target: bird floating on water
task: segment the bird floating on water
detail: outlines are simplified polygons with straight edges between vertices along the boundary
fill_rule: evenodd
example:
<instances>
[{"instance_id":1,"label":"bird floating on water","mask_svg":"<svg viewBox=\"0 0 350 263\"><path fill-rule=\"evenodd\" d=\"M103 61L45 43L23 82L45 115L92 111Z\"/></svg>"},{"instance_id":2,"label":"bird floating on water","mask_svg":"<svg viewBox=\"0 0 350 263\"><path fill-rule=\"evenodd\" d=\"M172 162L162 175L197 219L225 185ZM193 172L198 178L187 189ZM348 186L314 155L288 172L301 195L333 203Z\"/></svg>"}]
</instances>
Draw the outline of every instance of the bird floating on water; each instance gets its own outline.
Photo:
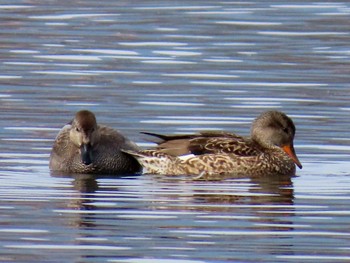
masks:
<instances>
[{"instance_id":1,"label":"bird floating on water","mask_svg":"<svg viewBox=\"0 0 350 263\"><path fill-rule=\"evenodd\" d=\"M140 172L142 168L138 162L131 156L120 150L138 151L139 149L136 144L129 140L118 131L106 126L98 125L94 113L87 110L82 110L77 112L73 120L62 128L58 134L54 142L51 153L49 166L50 170L68 173L82 173L105 174L128 174Z\"/></svg>"},{"instance_id":2,"label":"bird floating on water","mask_svg":"<svg viewBox=\"0 0 350 263\"><path fill-rule=\"evenodd\" d=\"M269 111L260 115L253 123L251 129L251 137L247 138L232 133L224 132L201 132L197 134L185 135L163 135L151 133L144 133L156 137L160 140L156 149L136 151L132 150L125 151L136 158L142 166L146 169L147 173L163 175L221 175L244 176L283 175L295 175L295 165L297 165L301 170L302 166L295 152L293 142L295 134L295 127L293 121L284 113L277 111Z\"/></svg>"}]
</instances>

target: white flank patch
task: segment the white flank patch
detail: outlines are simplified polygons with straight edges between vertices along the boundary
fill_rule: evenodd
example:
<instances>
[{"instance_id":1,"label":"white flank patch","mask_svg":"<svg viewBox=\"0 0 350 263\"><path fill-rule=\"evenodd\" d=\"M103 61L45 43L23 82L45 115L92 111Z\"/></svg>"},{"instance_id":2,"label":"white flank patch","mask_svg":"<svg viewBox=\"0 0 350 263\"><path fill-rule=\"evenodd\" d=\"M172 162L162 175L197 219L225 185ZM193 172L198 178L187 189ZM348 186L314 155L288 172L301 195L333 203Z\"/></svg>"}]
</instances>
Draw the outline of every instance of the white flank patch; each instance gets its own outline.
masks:
<instances>
[{"instance_id":1,"label":"white flank patch","mask_svg":"<svg viewBox=\"0 0 350 263\"><path fill-rule=\"evenodd\" d=\"M195 155L193 154L186 154L188 155L183 155L178 157L179 159L185 161L191 158L195 157Z\"/></svg>"}]
</instances>

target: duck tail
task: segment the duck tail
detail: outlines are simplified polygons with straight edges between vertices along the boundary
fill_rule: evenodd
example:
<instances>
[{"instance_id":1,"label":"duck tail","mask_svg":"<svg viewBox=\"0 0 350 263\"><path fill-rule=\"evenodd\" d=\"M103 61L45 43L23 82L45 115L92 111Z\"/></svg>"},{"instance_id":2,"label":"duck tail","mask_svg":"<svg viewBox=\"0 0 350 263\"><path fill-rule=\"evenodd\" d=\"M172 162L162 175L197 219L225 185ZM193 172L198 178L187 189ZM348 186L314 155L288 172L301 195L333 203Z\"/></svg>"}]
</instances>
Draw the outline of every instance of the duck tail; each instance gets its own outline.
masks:
<instances>
[{"instance_id":1,"label":"duck tail","mask_svg":"<svg viewBox=\"0 0 350 263\"><path fill-rule=\"evenodd\" d=\"M152 138L147 138L146 140L153 143L160 144L171 139L171 137L167 135L165 135L149 132L141 132L139 133L147 135L150 136L154 137Z\"/></svg>"},{"instance_id":2,"label":"duck tail","mask_svg":"<svg viewBox=\"0 0 350 263\"><path fill-rule=\"evenodd\" d=\"M173 140L190 139L196 138L199 135L197 134L184 134L166 135L156 133L148 132L140 132L143 134L155 137L162 140L160 143Z\"/></svg>"},{"instance_id":3,"label":"duck tail","mask_svg":"<svg viewBox=\"0 0 350 263\"><path fill-rule=\"evenodd\" d=\"M166 135L165 135L149 132L141 132L139 133L151 136L164 140L165 140L169 137Z\"/></svg>"}]
</instances>

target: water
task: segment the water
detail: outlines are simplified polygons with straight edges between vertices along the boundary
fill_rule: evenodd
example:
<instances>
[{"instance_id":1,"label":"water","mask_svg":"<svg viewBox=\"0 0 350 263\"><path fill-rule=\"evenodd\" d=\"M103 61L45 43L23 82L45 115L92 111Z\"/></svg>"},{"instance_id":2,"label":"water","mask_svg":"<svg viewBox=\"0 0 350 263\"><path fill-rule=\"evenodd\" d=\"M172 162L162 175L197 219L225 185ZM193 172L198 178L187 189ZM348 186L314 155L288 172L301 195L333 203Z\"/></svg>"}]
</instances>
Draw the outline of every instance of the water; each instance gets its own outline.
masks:
<instances>
[{"instance_id":1,"label":"water","mask_svg":"<svg viewBox=\"0 0 350 263\"><path fill-rule=\"evenodd\" d=\"M350 5L346 2L234 1L34 1L2 1L0 8L1 33L0 90L0 163L0 261L7 262L280 262L348 262L350 258L350 197L348 116L349 110ZM82 107L94 111L99 122L117 128L144 147L152 146L139 131L166 133L195 132L199 130L229 130L247 136L252 120L263 111L273 109L284 111L292 117L297 127L295 147L304 168L291 178L248 178L196 181L189 177L125 176L114 178L79 175L68 177L51 176L48 167L49 151L58 131Z\"/></svg>"}]
</instances>

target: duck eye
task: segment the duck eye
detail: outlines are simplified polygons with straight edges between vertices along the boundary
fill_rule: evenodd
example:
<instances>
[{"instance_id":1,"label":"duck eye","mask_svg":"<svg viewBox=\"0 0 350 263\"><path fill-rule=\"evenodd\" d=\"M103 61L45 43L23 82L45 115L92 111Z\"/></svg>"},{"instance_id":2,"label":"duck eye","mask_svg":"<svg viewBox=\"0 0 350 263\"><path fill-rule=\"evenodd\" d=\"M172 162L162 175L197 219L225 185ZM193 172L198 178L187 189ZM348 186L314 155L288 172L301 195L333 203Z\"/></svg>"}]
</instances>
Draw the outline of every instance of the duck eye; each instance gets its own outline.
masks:
<instances>
[{"instance_id":1,"label":"duck eye","mask_svg":"<svg viewBox=\"0 0 350 263\"><path fill-rule=\"evenodd\" d=\"M80 132L80 129L77 127L74 129L78 132Z\"/></svg>"},{"instance_id":2,"label":"duck eye","mask_svg":"<svg viewBox=\"0 0 350 263\"><path fill-rule=\"evenodd\" d=\"M289 133L289 129L287 128L283 128L283 132L287 133L288 134Z\"/></svg>"}]
</instances>

